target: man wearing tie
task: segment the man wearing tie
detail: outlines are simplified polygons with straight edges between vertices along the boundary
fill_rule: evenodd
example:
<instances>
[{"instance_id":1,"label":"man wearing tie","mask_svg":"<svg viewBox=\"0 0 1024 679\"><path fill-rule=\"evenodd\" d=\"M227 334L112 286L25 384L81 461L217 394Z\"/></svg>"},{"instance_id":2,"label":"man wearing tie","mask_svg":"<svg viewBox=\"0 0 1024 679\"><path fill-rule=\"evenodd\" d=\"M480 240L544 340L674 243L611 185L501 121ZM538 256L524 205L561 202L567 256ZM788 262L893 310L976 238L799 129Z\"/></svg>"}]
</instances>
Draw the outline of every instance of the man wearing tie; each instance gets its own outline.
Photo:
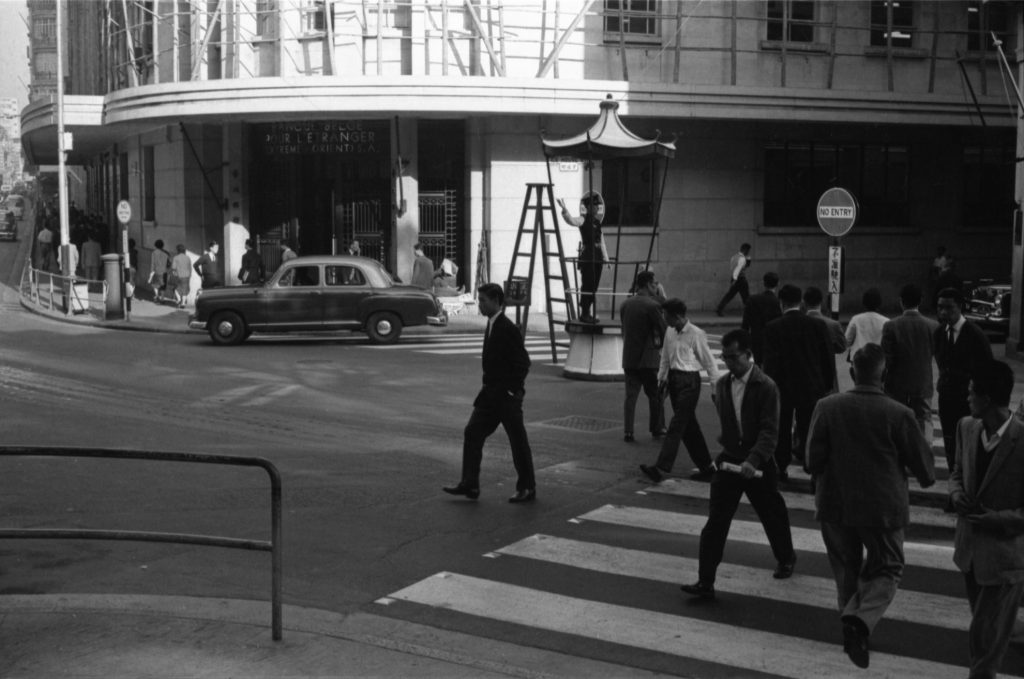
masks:
<instances>
[{"instance_id":1,"label":"man wearing tie","mask_svg":"<svg viewBox=\"0 0 1024 679\"><path fill-rule=\"evenodd\" d=\"M979 364L993 358L989 341L981 329L962 315L964 296L958 289L947 288L939 291L937 305L937 317L941 325L936 329L934 337L935 359L939 373L937 386L939 415L948 469L953 470L955 461L956 425L961 418L971 413L968 403L968 388L973 373Z\"/></svg>"},{"instance_id":2,"label":"man wearing tie","mask_svg":"<svg viewBox=\"0 0 1024 679\"><path fill-rule=\"evenodd\" d=\"M518 327L503 314L504 292L499 284L487 283L478 288L478 304L481 314L488 317L482 356L483 386L473 403L474 409L464 431L462 475L458 485L443 488L444 492L473 499L479 498L479 479L483 447L486 439L501 423L509 439L514 466L518 475L515 494L508 499L510 503L532 502L535 498L535 482L532 456L523 419L522 405L525 392L524 386L531 362Z\"/></svg>"}]
</instances>

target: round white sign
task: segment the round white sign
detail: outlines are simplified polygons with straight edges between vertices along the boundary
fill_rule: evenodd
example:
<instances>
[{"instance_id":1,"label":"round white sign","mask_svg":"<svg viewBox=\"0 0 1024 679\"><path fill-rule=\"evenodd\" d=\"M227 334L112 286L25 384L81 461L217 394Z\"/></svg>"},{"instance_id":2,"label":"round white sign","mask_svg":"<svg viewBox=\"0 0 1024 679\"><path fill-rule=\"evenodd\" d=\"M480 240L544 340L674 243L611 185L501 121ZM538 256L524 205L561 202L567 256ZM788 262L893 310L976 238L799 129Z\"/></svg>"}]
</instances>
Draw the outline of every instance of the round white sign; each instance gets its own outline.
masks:
<instances>
[{"instance_id":1,"label":"round white sign","mask_svg":"<svg viewBox=\"0 0 1024 679\"><path fill-rule=\"evenodd\" d=\"M121 200L118 204L116 210L116 215L120 223L126 224L130 221L132 212L130 203L126 200Z\"/></svg>"},{"instance_id":2,"label":"round white sign","mask_svg":"<svg viewBox=\"0 0 1024 679\"><path fill-rule=\"evenodd\" d=\"M817 205L817 218L819 225L826 234L835 237L840 237L849 232L856 220L858 208L855 198L845 189L834 187L825 191L820 198Z\"/></svg>"}]
</instances>

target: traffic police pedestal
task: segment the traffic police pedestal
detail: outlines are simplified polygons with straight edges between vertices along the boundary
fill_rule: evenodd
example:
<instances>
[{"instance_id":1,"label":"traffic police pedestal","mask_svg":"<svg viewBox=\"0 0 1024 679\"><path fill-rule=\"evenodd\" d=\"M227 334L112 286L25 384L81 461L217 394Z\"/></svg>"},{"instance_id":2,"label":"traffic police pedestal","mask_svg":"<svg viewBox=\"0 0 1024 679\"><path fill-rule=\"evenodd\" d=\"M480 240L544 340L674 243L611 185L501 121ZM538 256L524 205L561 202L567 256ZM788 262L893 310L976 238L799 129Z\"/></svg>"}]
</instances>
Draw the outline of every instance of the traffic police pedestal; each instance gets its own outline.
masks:
<instances>
[{"instance_id":1,"label":"traffic police pedestal","mask_svg":"<svg viewBox=\"0 0 1024 679\"><path fill-rule=\"evenodd\" d=\"M566 321L565 328L570 337L569 351L564 365L563 376L572 379L595 381L624 381L624 374L621 368L623 340L621 324L617 321L589 323L575 321Z\"/></svg>"},{"instance_id":2,"label":"traffic police pedestal","mask_svg":"<svg viewBox=\"0 0 1024 679\"><path fill-rule=\"evenodd\" d=\"M105 305L105 319L124 319L124 307L122 293L123 288L122 283L122 255L113 253L102 255L104 279L107 285L107 291Z\"/></svg>"}]
</instances>

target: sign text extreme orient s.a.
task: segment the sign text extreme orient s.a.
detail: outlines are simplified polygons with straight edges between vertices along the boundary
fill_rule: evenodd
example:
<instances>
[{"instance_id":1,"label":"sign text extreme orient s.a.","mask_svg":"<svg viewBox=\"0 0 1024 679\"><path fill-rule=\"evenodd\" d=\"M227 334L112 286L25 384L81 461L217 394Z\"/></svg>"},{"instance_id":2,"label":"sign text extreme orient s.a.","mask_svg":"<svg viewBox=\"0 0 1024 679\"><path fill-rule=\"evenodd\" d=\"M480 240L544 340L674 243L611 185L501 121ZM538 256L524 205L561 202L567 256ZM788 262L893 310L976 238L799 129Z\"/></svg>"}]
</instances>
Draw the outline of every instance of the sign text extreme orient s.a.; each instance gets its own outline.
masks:
<instances>
[{"instance_id":1,"label":"sign text extreme orient s.a.","mask_svg":"<svg viewBox=\"0 0 1024 679\"><path fill-rule=\"evenodd\" d=\"M260 126L261 147L264 155L319 154L374 154L378 152L379 132L383 131L361 121L311 121L294 123L280 123Z\"/></svg>"}]
</instances>

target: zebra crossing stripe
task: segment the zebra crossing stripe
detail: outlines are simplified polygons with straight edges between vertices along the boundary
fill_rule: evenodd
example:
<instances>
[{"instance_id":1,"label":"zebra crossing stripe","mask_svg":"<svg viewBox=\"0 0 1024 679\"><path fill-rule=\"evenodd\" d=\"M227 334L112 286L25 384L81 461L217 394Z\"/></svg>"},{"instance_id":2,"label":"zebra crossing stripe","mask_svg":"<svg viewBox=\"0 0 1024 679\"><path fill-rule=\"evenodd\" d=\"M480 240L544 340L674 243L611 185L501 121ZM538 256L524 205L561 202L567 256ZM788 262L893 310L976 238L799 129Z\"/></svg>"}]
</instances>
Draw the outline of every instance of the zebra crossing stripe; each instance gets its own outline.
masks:
<instances>
[{"instance_id":1,"label":"zebra crossing stripe","mask_svg":"<svg viewBox=\"0 0 1024 679\"><path fill-rule=\"evenodd\" d=\"M659 484L648 487L643 492L696 498L708 500L710 496L710 487L708 483L673 478L664 480ZM910 505L911 524L951 529L955 529L956 517L937 508L916 506ZM788 509L804 510L812 512L816 510L814 496L804 493L783 491L782 494ZM750 504L745 494L740 501L746 504Z\"/></svg>"},{"instance_id":2,"label":"zebra crossing stripe","mask_svg":"<svg viewBox=\"0 0 1024 679\"><path fill-rule=\"evenodd\" d=\"M914 478L909 478L908 483L910 491L945 500L948 496L948 486L946 482L938 481L928 488L922 488L919 482ZM798 465L788 467L790 478L809 481L811 477Z\"/></svg>"},{"instance_id":3,"label":"zebra crossing stripe","mask_svg":"<svg viewBox=\"0 0 1024 679\"><path fill-rule=\"evenodd\" d=\"M542 561L609 574L675 584L695 580L698 569L698 559L616 547L545 535L534 535L497 550L501 554ZM795 573L789 580L774 580L768 570L723 563L718 567L715 587L717 591L814 607L835 611L837 599L836 586L832 579ZM968 631L971 618L969 607L965 599L902 589L885 613L885 618L962 631Z\"/></svg>"},{"instance_id":4,"label":"zebra crossing stripe","mask_svg":"<svg viewBox=\"0 0 1024 679\"><path fill-rule=\"evenodd\" d=\"M837 623L835 644L751 629L738 630L735 626L654 611L598 602L443 571L392 594L390 598L505 622L616 644L749 670L753 668L776 675L798 679L861 679L866 673L852 665L842 651ZM923 660L876 652L871 655L872 675L916 679L963 679L964 668Z\"/></svg>"},{"instance_id":5,"label":"zebra crossing stripe","mask_svg":"<svg viewBox=\"0 0 1024 679\"><path fill-rule=\"evenodd\" d=\"M699 535L706 521L704 516L633 507L606 505L578 517L581 519L622 526L655 530L672 534ZM957 571L953 561L953 550L950 546L908 541L904 543L905 562L909 566L915 566L947 571ZM729 531L729 540L768 545L763 527L758 523L739 520L734 520ZM800 551L825 552L820 531L793 526L791 530L795 549Z\"/></svg>"}]
</instances>

